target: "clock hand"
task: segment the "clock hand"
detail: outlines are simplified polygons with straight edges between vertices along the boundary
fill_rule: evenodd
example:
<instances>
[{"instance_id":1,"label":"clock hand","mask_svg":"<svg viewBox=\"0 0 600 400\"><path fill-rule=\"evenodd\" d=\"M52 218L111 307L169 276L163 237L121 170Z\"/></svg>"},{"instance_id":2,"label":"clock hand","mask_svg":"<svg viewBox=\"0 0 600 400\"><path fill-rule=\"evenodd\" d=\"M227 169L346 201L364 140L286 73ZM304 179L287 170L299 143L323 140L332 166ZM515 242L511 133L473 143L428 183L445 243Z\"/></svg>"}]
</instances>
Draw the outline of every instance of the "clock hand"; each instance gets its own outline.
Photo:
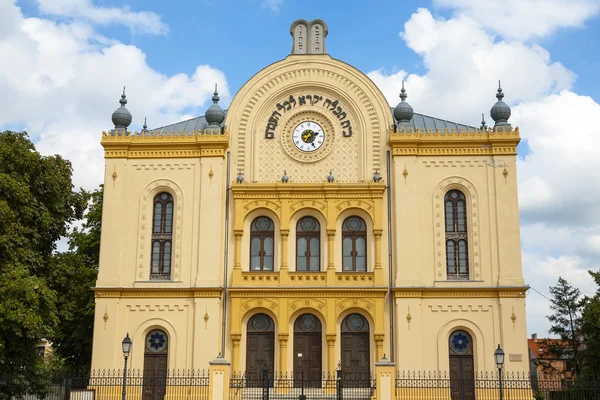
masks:
<instances>
[{"instance_id":1,"label":"clock hand","mask_svg":"<svg viewBox=\"0 0 600 400\"><path fill-rule=\"evenodd\" d=\"M315 144L313 143L310 144L314 147L315 147Z\"/></svg>"}]
</instances>

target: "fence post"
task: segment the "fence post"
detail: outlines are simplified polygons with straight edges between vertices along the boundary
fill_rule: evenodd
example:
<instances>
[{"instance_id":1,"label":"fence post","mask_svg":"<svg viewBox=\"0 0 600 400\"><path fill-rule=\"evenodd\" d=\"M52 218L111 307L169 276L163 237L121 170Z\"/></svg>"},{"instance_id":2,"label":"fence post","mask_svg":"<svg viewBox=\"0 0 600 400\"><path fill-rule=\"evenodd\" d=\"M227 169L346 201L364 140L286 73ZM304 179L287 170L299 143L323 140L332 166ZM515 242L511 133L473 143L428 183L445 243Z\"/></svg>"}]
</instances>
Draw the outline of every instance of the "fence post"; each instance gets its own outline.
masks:
<instances>
[{"instance_id":1,"label":"fence post","mask_svg":"<svg viewBox=\"0 0 600 400\"><path fill-rule=\"evenodd\" d=\"M395 363L389 361L384 354L383 358L375 364L376 370L376 380L377 400L396 400L395 380L396 376L396 372Z\"/></svg>"},{"instance_id":2,"label":"fence post","mask_svg":"<svg viewBox=\"0 0 600 400\"><path fill-rule=\"evenodd\" d=\"M229 400L229 395L230 371L231 363L222 358L218 358L209 362L210 367L209 370L209 399L218 399Z\"/></svg>"}]
</instances>

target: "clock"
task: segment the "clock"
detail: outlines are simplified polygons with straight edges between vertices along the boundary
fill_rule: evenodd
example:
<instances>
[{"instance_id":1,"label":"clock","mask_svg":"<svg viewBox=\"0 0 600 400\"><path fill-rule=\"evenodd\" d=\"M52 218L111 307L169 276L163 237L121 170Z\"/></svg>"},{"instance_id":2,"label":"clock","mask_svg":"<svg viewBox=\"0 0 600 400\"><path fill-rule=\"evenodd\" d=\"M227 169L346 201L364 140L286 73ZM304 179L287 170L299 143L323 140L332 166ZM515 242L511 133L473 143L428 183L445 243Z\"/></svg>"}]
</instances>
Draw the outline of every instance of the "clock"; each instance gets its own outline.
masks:
<instances>
[{"instance_id":1,"label":"clock","mask_svg":"<svg viewBox=\"0 0 600 400\"><path fill-rule=\"evenodd\" d=\"M325 131L319 123L312 121L305 121L298 124L292 132L292 140L296 148L301 151L307 153L314 152L321 148L325 142Z\"/></svg>"}]
</instances>

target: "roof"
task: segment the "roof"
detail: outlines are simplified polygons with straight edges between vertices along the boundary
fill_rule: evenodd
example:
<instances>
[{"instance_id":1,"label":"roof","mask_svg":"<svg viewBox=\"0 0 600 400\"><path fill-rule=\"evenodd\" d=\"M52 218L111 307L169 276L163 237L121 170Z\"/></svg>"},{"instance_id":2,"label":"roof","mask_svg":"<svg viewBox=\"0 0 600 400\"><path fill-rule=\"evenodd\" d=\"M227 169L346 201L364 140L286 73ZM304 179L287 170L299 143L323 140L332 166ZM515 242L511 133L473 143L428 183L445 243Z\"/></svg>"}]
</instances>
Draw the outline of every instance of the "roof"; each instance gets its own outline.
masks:
<instances>
[{"instance_id":1,"label":"roof","mask_svg":"<svg viewBox=\"0 0 600 400\"><path fill-rule=\"evenodd\" d=\"M465 131L478 128L425 115L424 114L414 113L414 115L410 122L415 128L425 129L428 131L432 128L435 132L439 129L443 131L446 127L450 131L453 129L457 131L461 129ZM148 131L168 132L191 132L205 129L208 124L204 116L200 116L183 121L150 130ZM227 114L228 110L225 110L225 119ZM393 108L390 109L393 113Z\"/></svg>"}]
</instances>

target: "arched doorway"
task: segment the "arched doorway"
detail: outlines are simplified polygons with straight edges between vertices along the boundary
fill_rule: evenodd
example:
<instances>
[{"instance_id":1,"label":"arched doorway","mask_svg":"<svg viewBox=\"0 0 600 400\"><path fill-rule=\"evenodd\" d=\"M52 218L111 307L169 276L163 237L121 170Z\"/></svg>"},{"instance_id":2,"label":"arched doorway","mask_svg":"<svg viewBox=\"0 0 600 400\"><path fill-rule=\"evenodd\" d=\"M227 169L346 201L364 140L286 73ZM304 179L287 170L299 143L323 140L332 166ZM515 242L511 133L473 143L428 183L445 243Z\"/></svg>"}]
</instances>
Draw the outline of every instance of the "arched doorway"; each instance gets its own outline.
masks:
<instances>
[{"instance_id":1,"label":"arched doorway","mask_svg":"<svg viewBox=\"0 0 600 400\"><path fill-rule=\"evenodd\" d=\"M471 335L467 332L463 330L457 330L452 332L449 338L449 358L451 386L452 399L471 400L475 400L474 387L474 371L473 348L473 343Z\"/></svg>"},{"instance_id":2,"label":"arched doorway","mask_svg":"<svg viewBox=\"0 0 600 400\"><path fill-rule=\"evenodd\" d=\"M162 400L166 393L166 382L168 366L168 337L165 332L159 329L151 330L146 336L145 343L144 361L143 382L143 393L142 400Z\"/></svg>"},{"instance_id":3,"label":"arched doorway","mask_svg":"<svg viewBox=\"0 0 600 400\"><path fill-rule=\"evenodd\" d=\"M369 324L365 317L357 313L348 315L342 322L341 331L341 367L345 386L350 387L368 387L370 384L370 343Z\"/></svg>"},{"instance_id":4,"label":"arched doorway","mask_svg":"<svg viewBox=\"0 0 600 400\"><path fill-rule=\"evenodd\" d=\"M311 314L303 314L296 319L294 326L294 378L298 387L303 379L305 386L320 387L322 374L322 326L320 320L315 316Z\"/></svg>"},{"instance_id":5,"label":"arched doorway","mask_svg":"<svg viewBox=\"0 0 600 400\"><path fill-rule=\"evenodd\" d=\"M248 386L261 386L262 370L267 369L270 381L272 380L274 371L274 334L275 330L272 318L265 314L256 314L248 321L247 330L246 363L246 376Z\"/></svg>"}]
</instances>

